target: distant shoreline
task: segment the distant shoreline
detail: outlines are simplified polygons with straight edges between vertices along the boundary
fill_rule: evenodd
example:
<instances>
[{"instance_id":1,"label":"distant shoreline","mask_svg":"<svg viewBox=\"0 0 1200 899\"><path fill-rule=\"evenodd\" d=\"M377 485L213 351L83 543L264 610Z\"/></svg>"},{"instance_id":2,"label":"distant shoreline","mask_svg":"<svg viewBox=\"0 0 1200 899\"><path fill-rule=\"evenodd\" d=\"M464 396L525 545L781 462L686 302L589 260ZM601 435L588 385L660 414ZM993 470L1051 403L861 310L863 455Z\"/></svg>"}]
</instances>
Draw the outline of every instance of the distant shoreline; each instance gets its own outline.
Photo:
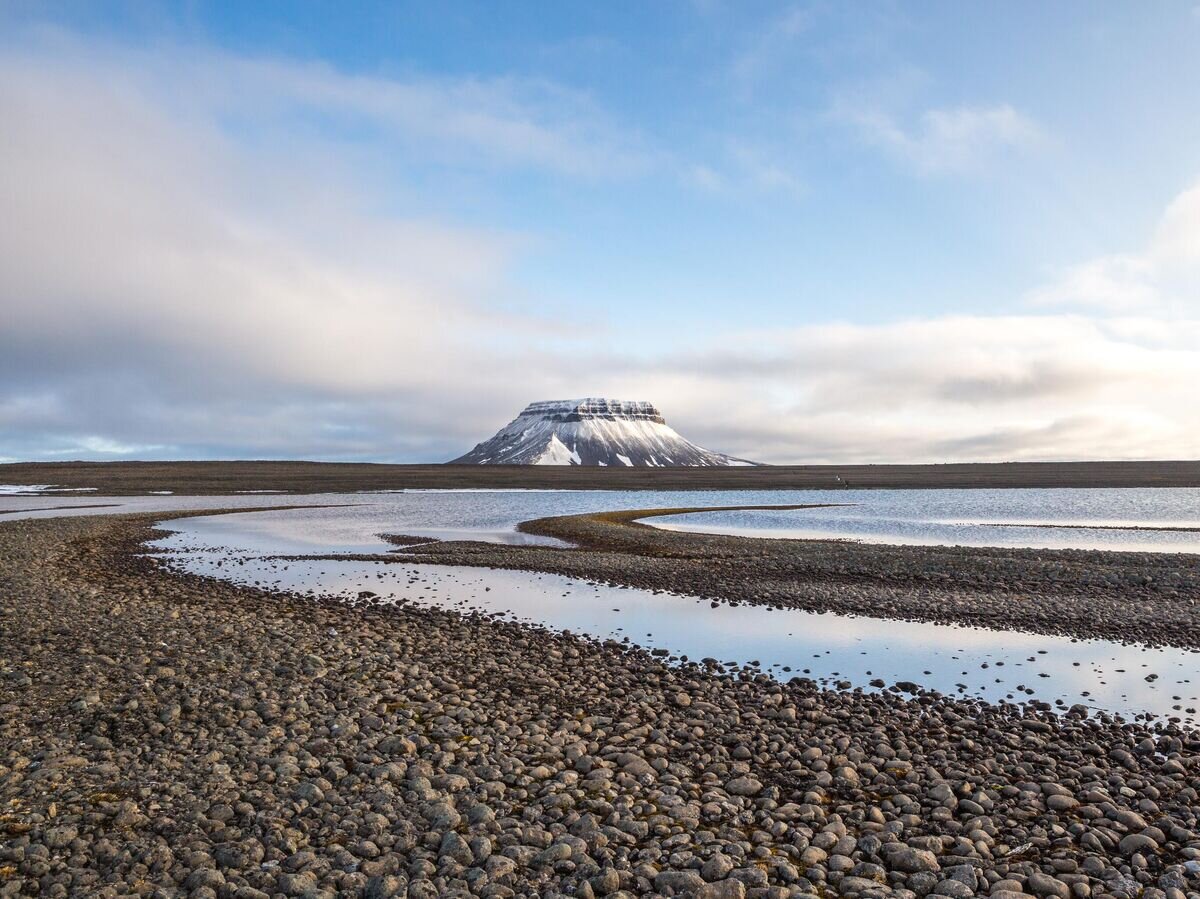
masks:
<instances>
[{"instance_id":1,"label":"distant shoreline","mask_svg":"<svg viewBox=\"0 0 1200 899\"><path fill-rule=\"evenodd\" d=\"M133 495L169 490L177 494L212 495L254 490L298 494L409 489L502 488L616 490L928 489L1200 487L1200 461L942 463L938 464L765 466L750 468L640 468L624 469L563 466L514 466L414 465L288 461L144 462L49 462L0 464L0 484L45 484L90 490L90 495Z\"/></svg>"}]
</instances>

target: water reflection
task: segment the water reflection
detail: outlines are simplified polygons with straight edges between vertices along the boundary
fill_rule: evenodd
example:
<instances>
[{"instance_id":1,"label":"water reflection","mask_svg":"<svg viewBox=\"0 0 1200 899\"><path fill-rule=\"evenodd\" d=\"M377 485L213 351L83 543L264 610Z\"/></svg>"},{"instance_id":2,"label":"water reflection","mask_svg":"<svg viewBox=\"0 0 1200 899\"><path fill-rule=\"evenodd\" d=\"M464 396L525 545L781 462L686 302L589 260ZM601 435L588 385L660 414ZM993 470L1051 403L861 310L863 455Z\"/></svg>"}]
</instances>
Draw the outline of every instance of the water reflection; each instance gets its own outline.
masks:
<instances>
[{"instance_id":1,"label":"water reflection","mask_svg":"<svg viewBox=\"0 0 1200 899\"><path fill-rule=\"evenodd\" d=\"M819 503L838 503L833 507L786 512L737 512L654 520L654 525L766 536L833 537L890 543L1125 549L1160 552L1200 552L1200 531L1135 530L1139 528L1200 528L1200 488L1131 488L1115 489L675 491L420 491L360 494L114 497L0 496L0 520L28 516L322 504L333 508L254 514L252 527L266 540L359 551L379 548L379 532L419 534L447 539L482 539L506 542L528 541L514 530L518 522L536 517L633 508ZM67 508L96 502L97 508Z\"/></svg>"},{"instance_id":2,"label":"water reflection","mask_svg":"<svg viewBox=\"0 0 1200 899\"><path fill-rule=\"evenodd\" d=\"M918 498L910 491L880 491L859 503L800 510L735 510L656 517L645 520L654 527L687 532L788 539L851 539L862 542L884 544L1029 547L1052 549L1094 549L1165 553L1200 553L1200 491L1131 491L1139 496L1126 495L1124 491L1040 491L978 491L929 491L930 495Z\"/></svg>"},{"instance_id":3,"label":"water reflection","mask_svg":"<svg viewBox=\"0 0 1200 899\"><path fill-rule=\"evenodd\" d=\"M192 572L252 585L351 599L366 589L388 599L503 615L510 619L603 638L624 638L648 648L660 648L697 660L704 658L739 664L755 663L780 677L807 676L828 684L843 682L862 687L908 681L947 692L993 699L1035 699L1067 706L1077 702L1127 716L1145 712L1196 722L1200 679L1200 654L1178 649L1157 649L1005 631L998 631L721 604L684 596L605 586L556 576L494 570L346 560L283 561L268 554L311 551L316 544L305 527L285 540L278 528L241 527L259 514L179 520L168 525L183 530L159 542L171 564ZM379 544L338 542L338 548L377 552ZM340 534L343 541L353 540L354 530Z\"/></svg>"}]
</instances>

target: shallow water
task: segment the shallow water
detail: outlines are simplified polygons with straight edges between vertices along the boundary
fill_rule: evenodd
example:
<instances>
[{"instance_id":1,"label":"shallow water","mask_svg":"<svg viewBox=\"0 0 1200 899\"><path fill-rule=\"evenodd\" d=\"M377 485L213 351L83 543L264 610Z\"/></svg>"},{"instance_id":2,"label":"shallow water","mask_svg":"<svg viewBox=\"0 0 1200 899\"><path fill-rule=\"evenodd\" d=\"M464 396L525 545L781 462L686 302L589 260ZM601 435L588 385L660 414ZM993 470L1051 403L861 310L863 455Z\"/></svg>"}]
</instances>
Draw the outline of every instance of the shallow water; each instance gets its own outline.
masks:
<instances>
[{"instance_id":1,"label":"shallow water","mask_svg":"<svg viewBox=\"0 0 1200 899\"><path fill-rule=\"evenodd\" d=\"M1200 489L1190 488L1094 489L751 491L424 491L362 494L104 497L94 496L0 496L0 521L16 517L213 508L248 508L295 504L326 504L338 508L254 514L237 527L283 552L303 552L315 545L327 550L370 551L384 547L376 535L387 532L422 535L446 539L478 539L517 543L533 540L514 531L517 523L535 517L632 508L818 503L840 503L831 507L790 511L705 513L649 520L656 527L768 536L841 538L885 543L1097 549L1200 553ZM53 506L88 506L84 508L40 511Z\"/></svg>"},{"instance_id":2,"label":"shallow water","mask_svg":"<svg viewBox=\"0 0 1200 899\"><path fill-rule=\"evenodd\" d=\"M394 548L378 536L390 533L517 543L537 539L515 532L517 522L537 517L616 509L747 504L850 503L832 508L760 513L710 513L678 519L653 519L653 524L773 535L837 537L896 543L931 543L1200 552L1200 532L1131 529L1200 526L1200 490L1166 488L1111 490L736 491L689 492L521 491L421 491L368 494L104 497L92 496L0 496L0 518L307 504L327 507L181 519L170 524L180 531L160 542L173 565L238 582L351 598L363 589L406 601L504 614L524 621L603 638L613 637L699 659L706 657L742 664L753 662L782 677L800 675L867 688L877 678L889 684L899 681L996 700L1032 698L1069 705L1078 702L1128 716L1145 712L1198 722L1200 654L1054 637L719 604L716 608L694 598L599 586L549 575L349 560L284 562L264 556L387 552Z\"/></svg>"},{"instance_id":3,"label":"shallow water","mask_svg":"<svg viewBox=\"0 0 1200 899\"><path fill-rule=\"evenodd\" d=\"M848 504L816 509L793 510L742 510L697 513L648 519L646 523L670 530L758 537L802 539L835 538L890 544L1029 547L1053 549L1097 549L1200 554L1200 489L1158 489L1086 489L884 491L823 493L821 501L836 502L840 497Z\"/></svg>"},{"instance_id":4,"label":"shallow water","mask_svg":"<svg viewBox=\"0 0 1200 899\"><path fill-rule=\"evenodd\" d=\"M386 599L503 615L511 619L597 637L622 639L696 660L707 657L738 664L756 663L779 677L808 676L829 684L841 681L867 689L876 678L888 684L906 680L937 690L992 699L1035 699L1067 706L1077 702L1127 716L1149 713L1200 724L1200 653L1029 634L721 604L715 606L695 598L599 585L552 575L444 566L336 560L285 561L270 556L335 552L377 552L393 548L370 536L373 529L409 533L467 530L458 513L442 509L438 528L421 528L410 518L381 527L378 510L358 507L255 513L185 519L164 524L177 532L158 542L168 563L192 572L252 585L351 599L368 590ZM499 523L499 518L483 515L481 534ZM563 502L543 495L543 509ZM611 500L630 505L631 496L607 496Z\"/></svg>"},{"instance_id":5,"label":"shallow water","mask_svg":"<svg viewBox=\"0 0 1200 899\"><path fill-rule=\"evenodd\" d=\"M273 494L251 494L190 496L159 492L143 496L108 496L95 493L17 495L0 493L0 522L25 518L41 518L214 509L250 509L283 505L346 504L364 501L361 494L288 495Z\"/></svg>"}]
</instances>

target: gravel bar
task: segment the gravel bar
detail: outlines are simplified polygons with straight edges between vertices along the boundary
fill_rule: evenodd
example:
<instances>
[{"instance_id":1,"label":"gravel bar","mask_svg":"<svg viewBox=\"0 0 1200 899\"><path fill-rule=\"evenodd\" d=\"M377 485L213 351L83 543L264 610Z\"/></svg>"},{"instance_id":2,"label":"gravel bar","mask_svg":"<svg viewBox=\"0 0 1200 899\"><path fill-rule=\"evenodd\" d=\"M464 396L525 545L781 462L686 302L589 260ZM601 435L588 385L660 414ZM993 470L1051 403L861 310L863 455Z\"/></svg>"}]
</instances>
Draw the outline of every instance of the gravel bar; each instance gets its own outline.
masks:
<instances>
[{"instance_id":1,"label":"gravel bar","mask_svg":"<svg viewBox=\"0 0 1200 899\"><path fill-rule=\"evenodd\" d=\"M572 543L574 549L449 541L404 549L403 559L545 572L650 590L665 590L714 600L876 617L1200 649L1200 555L1079 550L887 545L840 540L803 540L737 537L662 530L639 522L642 518L714 510L714 508L632 510L543 518L521 524L519 530ZM386 554L357 558L396 559ZM803 508L738 506L718 508Z\"/></svg>"}]
</instances>

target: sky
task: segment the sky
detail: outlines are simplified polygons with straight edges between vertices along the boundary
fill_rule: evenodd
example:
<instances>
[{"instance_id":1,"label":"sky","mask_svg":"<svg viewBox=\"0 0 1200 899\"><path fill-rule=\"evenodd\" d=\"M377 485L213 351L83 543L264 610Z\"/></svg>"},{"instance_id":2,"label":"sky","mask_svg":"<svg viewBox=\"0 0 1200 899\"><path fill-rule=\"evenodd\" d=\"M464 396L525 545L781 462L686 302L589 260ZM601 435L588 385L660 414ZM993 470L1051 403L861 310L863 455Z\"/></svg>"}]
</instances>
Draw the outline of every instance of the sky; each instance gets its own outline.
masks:
<instances>
[{"instance_id":1,"label":"sky","mask_svg":"<svg viewBox=\"0 0 1200 899\"><path fill-rule=\"evenodd\" d=\"M463 454L535 400L590 396L651 400L683 435L709 448L768 463L1187 458L1200 457L1200 4L666 1L652 3L0 2L0 460L276 458L432 462Z\"/></svg>"}]
</instances>

